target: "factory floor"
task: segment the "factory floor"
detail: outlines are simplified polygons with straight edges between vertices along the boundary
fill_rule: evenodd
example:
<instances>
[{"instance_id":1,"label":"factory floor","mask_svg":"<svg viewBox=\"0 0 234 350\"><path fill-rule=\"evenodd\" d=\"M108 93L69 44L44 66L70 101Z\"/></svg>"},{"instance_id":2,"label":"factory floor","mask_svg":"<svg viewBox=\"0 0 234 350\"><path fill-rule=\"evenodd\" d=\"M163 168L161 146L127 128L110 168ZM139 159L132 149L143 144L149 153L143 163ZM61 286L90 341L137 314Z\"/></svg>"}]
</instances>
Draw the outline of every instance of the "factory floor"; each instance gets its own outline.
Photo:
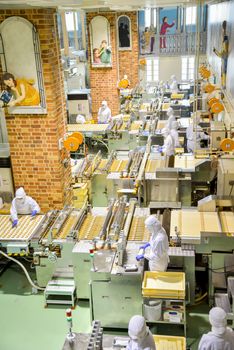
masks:
<instances>
[{"instance_id":1,"label":"factory floor","mask_svg":"<svg viewBox=\"0 0 234 350\"><path fill-rule=\"evenodd\" d=\"M61 350L63 346L67 330L65 311L66 306L50 306L44 309L44 296L42 292L36 294L32 294L32 289L19 266L13 263L0 275L0 350ZM187 346L192 350L197 350L200 337L209 330L208 315L208 305L204 303L197 306L188 308L187 317L188 326L187 331ZM73 313L74 332L90 332L90 312L88 301L79 301ZM171 327L167 327L164 333L169 331Z\"/></svg>"}]
</instances>

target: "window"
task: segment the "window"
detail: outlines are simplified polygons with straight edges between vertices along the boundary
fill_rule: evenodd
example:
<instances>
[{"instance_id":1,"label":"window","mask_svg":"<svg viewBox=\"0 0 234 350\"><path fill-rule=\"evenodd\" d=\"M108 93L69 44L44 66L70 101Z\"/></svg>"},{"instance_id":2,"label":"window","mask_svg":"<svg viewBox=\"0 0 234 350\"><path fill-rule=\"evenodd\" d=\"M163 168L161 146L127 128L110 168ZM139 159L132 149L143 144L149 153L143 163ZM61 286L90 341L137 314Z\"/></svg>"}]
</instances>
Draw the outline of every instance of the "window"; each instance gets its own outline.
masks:
<instances>
[{"instance_id":1,"label":"window","mask_svg":"<svg viewBox=\"0 0 234 350\"><path fill-rule=\"evenodd\" d=\"M145 27L150 27L151 23L151 9L145 9Z\"/></svg>"},{"instance_id":2,"label":"window","mask_svg":"<svg viewBox=\"0 0 234 350\"><path fill-rule=\"evenodd\" d=\"M66 27L68 35L69 45L69 47L75 48L74 31L75 28L74 23L74 13L72 12L66 12L65 15Z\"/></svg>"},{"instance_id":3,"label":"window","mask_svg":"<svg viewBox=\"0 0 234 350\"><path fill-rule=\"evenodd\" d=\"M187 7L186 10L186 25L195 25L196 23L196 13L197 9L196 6L191 6L193 7Z\"/></svg>"},{"instance_id":4,"label":"window","mask_svg":"<svg viewBox=\"0 0 234 350\"><path fill-rule=\"evenodd\" d=\"M181 68L182 74L182 81L186 81L195 79L194 78L195 68L195 57L193 56L185 56L187 57L182 57L182 70Z\"/></svg>"},{"instance_id":5,"label":"window","mask_svg":"<svg viewBox=\"0 0 234 350\"><path fill-rule=\"evenodd\" d=\"M146 61L146 81L149 82L155 82L159 80L159 60L156 58L147 58Z\"/></svg>"}]
</instances>

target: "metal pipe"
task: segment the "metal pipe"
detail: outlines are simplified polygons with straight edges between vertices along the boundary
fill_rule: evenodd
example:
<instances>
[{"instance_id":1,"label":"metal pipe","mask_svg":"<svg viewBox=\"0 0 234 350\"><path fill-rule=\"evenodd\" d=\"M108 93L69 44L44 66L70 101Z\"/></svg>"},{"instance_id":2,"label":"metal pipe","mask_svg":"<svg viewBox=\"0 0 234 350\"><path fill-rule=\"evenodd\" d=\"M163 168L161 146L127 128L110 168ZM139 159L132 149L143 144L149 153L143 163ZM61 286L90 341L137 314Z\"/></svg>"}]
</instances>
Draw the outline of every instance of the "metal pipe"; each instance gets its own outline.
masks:
<instances>
[{"instance_id":1,"label":"metal pipe","mask_svg":"<svg viewBox=\"0 0 234 350\"><path fill-rule=\"evenodd\" d=\"M108 212L105 219L103 226L98 236L99 236L100 239L104 239L106 234L108 225L112 216L113 207L114 205L114 201L112 201L109 207Z\"/></svg>"}]
</instances>

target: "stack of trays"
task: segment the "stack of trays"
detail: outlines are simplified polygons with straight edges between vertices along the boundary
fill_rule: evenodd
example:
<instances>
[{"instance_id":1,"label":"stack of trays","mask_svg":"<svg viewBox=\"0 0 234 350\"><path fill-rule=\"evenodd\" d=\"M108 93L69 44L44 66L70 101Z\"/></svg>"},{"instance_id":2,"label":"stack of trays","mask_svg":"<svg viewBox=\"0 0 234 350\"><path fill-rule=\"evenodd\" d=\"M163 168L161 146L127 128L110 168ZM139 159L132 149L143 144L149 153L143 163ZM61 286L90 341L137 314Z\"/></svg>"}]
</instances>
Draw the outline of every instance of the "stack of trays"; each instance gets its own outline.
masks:
<instances>
[{"instance_id":1,"label":"stack of trays","mask_svg":"<svg viewBox=\"0 0 234 350\"><path fill-rule=\"evenodd\" d=\"M143 297L151 297L163 299L176 299L185 300L185 272L160 272L146 271L144 275L144 279L142 285L142 293Z\"/></svg>"},{"instance_id":2,"label":"stack of trays","mask_svg":"<svg viewBox=\"0 0 234 350\"><path fill-rule=\"evenodd\" d=\"M184 337L172 336L154 335L154 340L156 345L156 349L159 350L186 350L186 340Z\"/></svg>"}]
</instances>

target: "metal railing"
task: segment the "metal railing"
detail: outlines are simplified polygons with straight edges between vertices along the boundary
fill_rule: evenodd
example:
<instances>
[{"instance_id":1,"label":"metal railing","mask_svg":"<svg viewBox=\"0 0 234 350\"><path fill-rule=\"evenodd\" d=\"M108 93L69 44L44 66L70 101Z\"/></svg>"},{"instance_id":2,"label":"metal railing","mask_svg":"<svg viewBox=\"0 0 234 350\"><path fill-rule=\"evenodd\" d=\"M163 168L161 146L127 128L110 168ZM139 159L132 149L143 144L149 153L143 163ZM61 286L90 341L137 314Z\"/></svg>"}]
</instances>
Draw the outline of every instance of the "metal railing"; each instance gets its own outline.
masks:
<instances>
[{"instance_id":1,"label":"metal railing","mask_svg":"<svg viewBox=\"0 0 234 350\"><path fill-rule=\"evenodd\" d=\"M172 34L160 35L156 35L155 46L155 51L156 55L162 56L185 55L195 54L196 44L196 33L183 33L179 34ZM205 54L206 52L207 32L200 32L200 38L199 53Z\"/></svg>"}]
</instances>

